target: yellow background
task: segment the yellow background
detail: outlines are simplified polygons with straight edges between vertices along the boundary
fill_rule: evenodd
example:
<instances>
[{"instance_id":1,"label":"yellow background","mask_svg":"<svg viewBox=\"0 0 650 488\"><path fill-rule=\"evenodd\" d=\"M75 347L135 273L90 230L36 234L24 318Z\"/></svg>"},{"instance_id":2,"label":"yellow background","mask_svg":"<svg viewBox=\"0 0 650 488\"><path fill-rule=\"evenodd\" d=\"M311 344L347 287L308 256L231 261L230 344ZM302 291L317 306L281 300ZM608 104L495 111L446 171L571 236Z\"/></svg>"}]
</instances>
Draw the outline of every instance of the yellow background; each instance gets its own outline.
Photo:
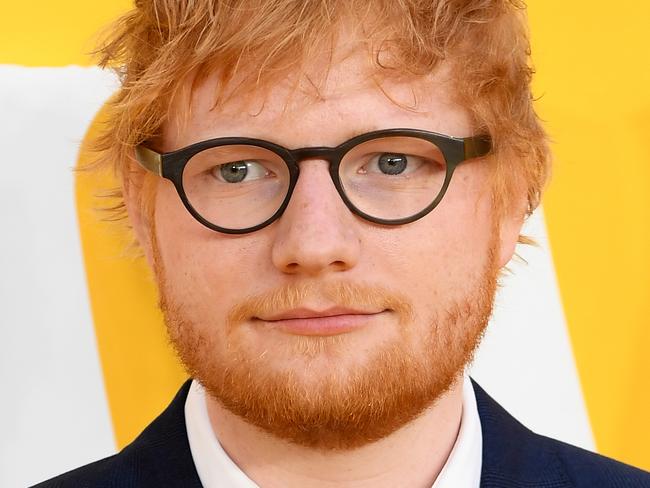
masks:
<instances>
[{"instance_id":1,"label":"yellow background","mask_svg":"<svg viewBox=\"0 0 650 488\"><path fill-rule=\"evenodd\" d=\"M554 177L543 203L565 313L591 422L599 452L650 470L650 400L648 347L650 343L650 92L650 28L650 4L644 0L593 1L529 0L534 62L539 72L534 83L538 109L553 137L556 160ZM97 183L82 175L76 184L82 240L100 354L117 443L121 447L131 440L167 403L184 377L167 344L155 305L155 290L142 263L121 258L122 238L98 224L88 206L93 204L91 190ZM124 0L83 1L75 0L20 2L4 0L0 20L0 63L34 66L92 65L93 61L85 55L93 46L95 33L110 20L131 6Z\"/></svg>"}]
</instances>

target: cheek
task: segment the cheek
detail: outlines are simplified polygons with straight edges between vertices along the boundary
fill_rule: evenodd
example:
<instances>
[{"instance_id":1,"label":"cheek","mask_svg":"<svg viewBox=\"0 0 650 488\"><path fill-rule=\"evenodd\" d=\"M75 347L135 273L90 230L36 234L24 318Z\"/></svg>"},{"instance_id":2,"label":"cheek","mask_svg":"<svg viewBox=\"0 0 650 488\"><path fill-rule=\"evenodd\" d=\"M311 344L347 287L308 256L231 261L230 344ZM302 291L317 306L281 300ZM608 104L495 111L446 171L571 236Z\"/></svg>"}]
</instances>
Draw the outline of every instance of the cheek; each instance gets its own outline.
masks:
<instances>
[{"instance_id":1,"label":"cheek","mask_svg":"<svg viewBox=\"0 0 650 488\"><path fill-rule=\"evenodd\" d=\"M379 265L384 267L383 273L388 275L396 286L410 295L420 308L439 307L441 303L451 303L465 296L469 288L481 279L488 263L494 235L492 207L489 191L484 191L481 180L461 173L454 176L454 180L442 203L428 215L412 224L384 231L381 238L381 248L375 252L386 257Z\"/></svg>"},{"instance_id":2,"label":"cheek","mask_svg":"<svg viewBox=\"0 0 650 488\"><path fill-rule=\"evenodd\" d=\"M491 191L487 181L487 166L476 164L461 165L456 172L444 200L431 217L437 218L436 223L447 238L447 254L455 261L466 261L468 265L486 262L494 233L494 216Z\"/></svg>"},{"instance_id":3,"label":"cheek","mask_svg":"<svg viewBox=\"0 0 650 488\"><path fill-rule=\"evenodd\" d=\"M241 299L241 295L251 288L251 279L260 268L264 246L256 235L232 236L217 233L205 227L194 219L185 208L172 185L161 185L156 198L156 212L155 216L157 244L160 264L164 270L166 292L178 304L184 306L189 316L198 319L205 319L207 315L216 318L224 316L232 305Z\"/></svg>"}]
</instances>

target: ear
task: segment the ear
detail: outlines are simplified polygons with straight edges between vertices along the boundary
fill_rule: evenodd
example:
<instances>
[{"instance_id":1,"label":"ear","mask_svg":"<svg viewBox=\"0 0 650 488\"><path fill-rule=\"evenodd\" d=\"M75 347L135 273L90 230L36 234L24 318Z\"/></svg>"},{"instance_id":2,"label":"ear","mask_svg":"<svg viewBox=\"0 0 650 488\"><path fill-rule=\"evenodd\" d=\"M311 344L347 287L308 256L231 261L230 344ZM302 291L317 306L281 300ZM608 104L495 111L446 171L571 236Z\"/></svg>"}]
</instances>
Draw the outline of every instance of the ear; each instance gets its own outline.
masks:
<instances>
[{"instance_id":1,"label":"ear","mask_svg":"<svg viewBox=\"0 0 650 488\"><path fill-rule=\"evenodd\" d=\"M141 249L150 267L153 269L153 260L152 237L151 232L152 226L148 216L144 214L144 207L142 199L148 196L142 193L144 191L146 175L145 171L132 162L131 162L128 170L122 176L122 191L129 221L137 242Z\"/></svg>"},{"instance_id":2,"label":"ear","mask_svg":"<svg viewBox=\"0 0 650 488\"><path fill-rule=\"evenodd\" d=\"M526 198L522 198L514 205L506 211L500 222L499 235L499 268L505 267L514 254L525 218L528 203Z\"/></svg>"}]
</instances>

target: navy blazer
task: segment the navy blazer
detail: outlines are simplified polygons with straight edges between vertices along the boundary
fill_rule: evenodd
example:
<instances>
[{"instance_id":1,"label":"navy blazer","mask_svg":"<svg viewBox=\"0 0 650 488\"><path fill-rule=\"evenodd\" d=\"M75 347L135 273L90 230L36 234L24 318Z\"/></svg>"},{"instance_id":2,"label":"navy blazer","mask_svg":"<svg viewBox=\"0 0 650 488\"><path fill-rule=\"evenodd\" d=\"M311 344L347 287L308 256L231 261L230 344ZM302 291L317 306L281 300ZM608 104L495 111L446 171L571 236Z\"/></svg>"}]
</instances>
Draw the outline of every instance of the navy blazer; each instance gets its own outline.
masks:
<instances>
[{"instance_id":1,"label":"navy blazer","mask_svg":"<svg viewBox=\"0 0 650 488\"><path fill-rule=\"evenodd\" d=\"M522 425L493 400L480 386L473 382L483 434L483 456L480 488L650 488L650 473L632 467L616 461L534 433ZM167 409L156 419L129 445L117 454L77 469L37 485L38 488L157 488L169 487L202 488L192 459L185 426L184 407L190 384L189 379L181 388Z\"/></svg>"}]
</instances>

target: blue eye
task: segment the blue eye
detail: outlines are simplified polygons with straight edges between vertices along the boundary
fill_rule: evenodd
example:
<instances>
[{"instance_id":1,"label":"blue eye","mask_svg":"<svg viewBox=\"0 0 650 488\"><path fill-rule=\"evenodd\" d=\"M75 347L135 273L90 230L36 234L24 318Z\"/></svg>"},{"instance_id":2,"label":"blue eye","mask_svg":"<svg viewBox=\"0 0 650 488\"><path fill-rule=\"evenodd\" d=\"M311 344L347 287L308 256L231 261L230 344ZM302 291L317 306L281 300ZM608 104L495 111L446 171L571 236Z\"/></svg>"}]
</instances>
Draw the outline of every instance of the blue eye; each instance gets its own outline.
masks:
<instances>
[{"instance_id":1,"label":"blue eye","mask_svg":"<svg viewBox=\"0 0 650 488\"><path fill-rule=\"evenodd\" d=\"M400 153L380 153L372 156L366 164L358 170L360 174L373 174L381 176L384 175L389 176L410 175L415 172L428 162L422 157Z\"/></svg>"},{"instance_id":2,"label":"blue eye","mask_svg":"<svg viewBox=\"0 0 650 488\"><path fill-rule=\"evenodd\" d=\"M219 165L214 167L211 171L214 177L223 182L230 183L239 183L263 178L271 174L263 165L256 161L252 161L237 161Z\"/></svg>"},{"instance_id":3,"label":"blue eye","mask_svg":"<svg viewBox=\"0 0 650 488\"><path fill-rule=\"evenodd\" d=\"M378 167L381 172L388 175L395 175L403 173L406 169L408 165L408 159L406 155L402 154L384 153L379 156L377 162Z\"/></svg>"}]
</instances>

